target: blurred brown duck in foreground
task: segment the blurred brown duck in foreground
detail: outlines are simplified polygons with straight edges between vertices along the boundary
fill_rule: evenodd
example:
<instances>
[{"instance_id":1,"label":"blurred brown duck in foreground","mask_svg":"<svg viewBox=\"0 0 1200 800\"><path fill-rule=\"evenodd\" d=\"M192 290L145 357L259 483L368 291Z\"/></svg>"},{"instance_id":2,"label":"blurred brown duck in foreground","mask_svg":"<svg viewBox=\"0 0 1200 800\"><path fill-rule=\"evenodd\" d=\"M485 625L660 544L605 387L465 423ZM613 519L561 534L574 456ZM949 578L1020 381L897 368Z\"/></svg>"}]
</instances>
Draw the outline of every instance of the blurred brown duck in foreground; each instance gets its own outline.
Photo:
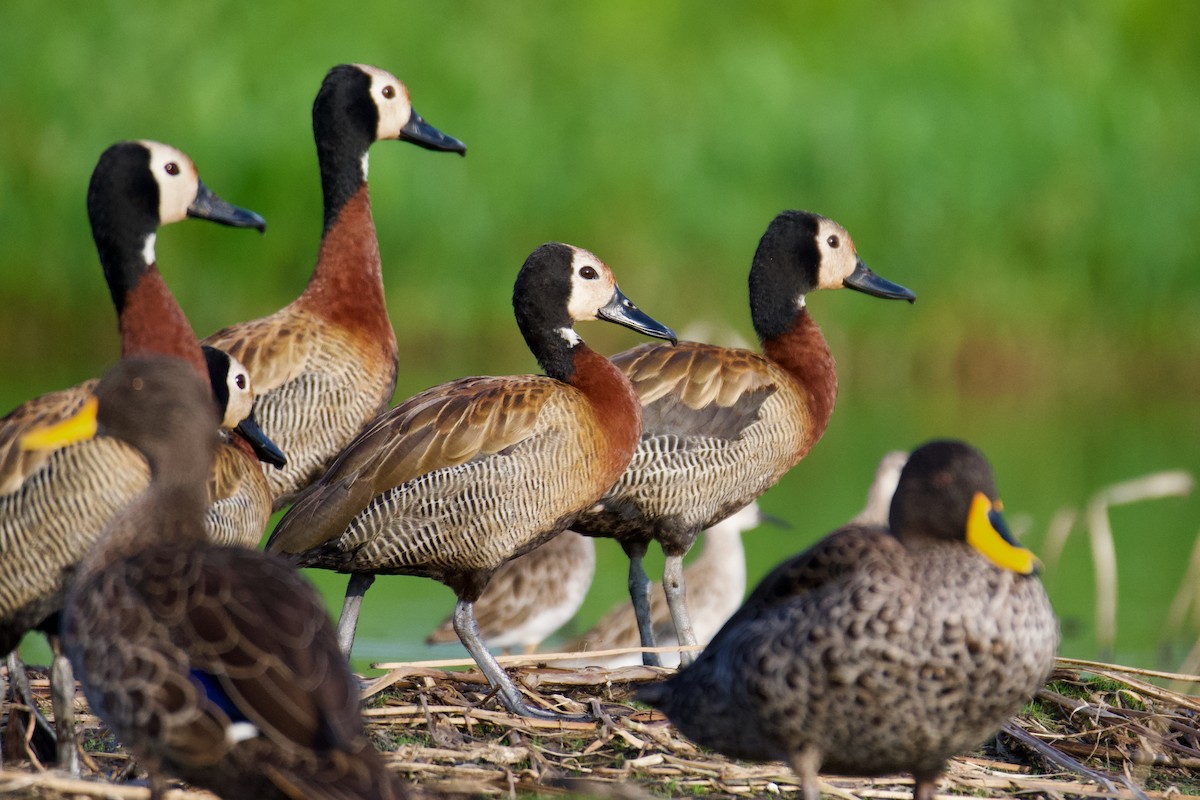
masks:
<instances>
[{"instance_id":1,"label":"blurred brown duck in foreground","mask_svg":"<svg viewBox=\"0 0 1200 800\"><path fill-rule=\"evenodd\" d=\"M263 437L252 416L253 391L246 368L222 354L203 355L192 328L157 269L154 246L158 228L191 216L237 227L265 228L261 216L223 202L200 181L194 163L183 153L160 142L140 141L116 143L102 154L92 174L87 196L88 214L99 257L116 311L123 355L162 353L183 358L211 385L225 415L225 433L209 478L210 502L204 522L213 540L256 547L270 518L270 493L255 456L280 466L284 455ZM148 484L146 461L124 443L103 438L48 453L23 452L16 443L29 430L62 420L77 412L94 386L94 381L31 399L0 420L0 565L0 654L9 654L28 630L39 629L49 634L56 653L57 612L63 601L66 579L110 519ZM53 683L60 731L70 737L70 698L75 691L65 659L57 658ZM74 751L67 745L59 750L69 759Z\"/></svg>"},{"instance_id":2,"label":"blurred brown duck in foreground","mask_svg":"<svg viewBox=\"0 0 1200 800\"><path fill-rule=\"evenodd\" d=\"M337 453L392 400L397 374L397 344L386 306L380 257L367 183L368 150L376 140L403 140L427 149L465 154L465 145L428 125L412 107L407 88L394 75L370 65L338 65L327 73L313 106L313 124L324 205L324 220L316 263L306 288L296 300L268 317L233 325L203 340L238 357L253 373L259 397L256 412L263 429L289 456L286 469L267 471L276 510L283 507L322 473Z\"/></svg>"},{"instance_id":3,"label":"blurred brown duck in foreground","mask_svg":"<svg viewBox=\"0 0 1200 800\"><path fill-rule=\"evenodd\" d=\"M696 645L687 607L682 561L698 534L758 497L810 451L826 430L838 391L834 361L821 331L807 311L807 295L815 290L849 288L879 297L914 301L913 292L877 276L863 264L848 233L836 222L806 211L785 211L772 220L758 245L749 274L750 311L764 353L684 341L676 347L645 344L614 356L612 361L629 377L643 406L643 435L629 468L601 501L580 515L573 528L582 534L615 538L631 558L628 583L643 646L655 646L650 613L650 584L641 563L650 541L658 541L665 554L663 587L680 644ZM645 654L645 664L659 664L656 656Z\"/></svg>"},{"instance_id":4,"label":"blurred brown duck in foreground","mask_svg":"<svg viewBox=\"0 0 1200 800\"><path fill-rule=\"evenodd\" d=\"M739 759L788 761L800 777L807 800L819 798L818 771L870 776L903 771L914 775L916 800L930 800L947 759L981 744L1032 696L1051 671L1058 640L1056 620L1037 573L1036 558L1012 539L1003 521L990 466L978 451L959 441L934 441L913 452L902 472L891 507L889 527L851 524L836 531L768 575L694 663L665 682L645 687L638 697L663 711L681 732L698 743Z\"/></svg>"},{"instance_id":5,"label":"blurred brown duck in foreground","mask_svg":"<svg viewBox=\"0 0 1200 800\"><path fill-rule=\"evenodd\" d=\"M455 631L510 711L527 716L559 717L527 706L514 684L481 642L472 607L500 565L566 530L580 510L594 503L627 467L641 432L641 410L628 380L609 360L589 348L575 330L575 322L600 318L652 336L674 340L674 333L642 312L620 292L610 268L590 252L560 242L541 245L525 261L514 284L513 303L518 326L545 375L465 378L429 389L379 417L343 451L324 476L304 493L279 523L266 546L270 551L294 555L298 564L351 573L338 633L343 652L350 654L362 596L377 574L411 574L434 578L450 586L459 598L453 615Z\"/></svg>"},{"instance_id":6,"label":"blurred brown duck in foreground","mask_svg":"<svg viewBox=\"0 0 1200 800\"><path fill-rule=\"evenodd\" d=\"M111 522L72 580L63 613L63 639L92 708L152 775L152 797L162 797L164 772L209 789L227 800L399 798L404 792L364 733L358 684L337 647L333 627L316 592L285 561L250 549L210 545L202 520L208 503L205 486L218 443L211 394L186 363L172 357L125 358L103 378L76 418L23 437L22 447L50 448L99 434L118 438L138 450L150 464L150 487Z\"/></svg>"}]
</instances>

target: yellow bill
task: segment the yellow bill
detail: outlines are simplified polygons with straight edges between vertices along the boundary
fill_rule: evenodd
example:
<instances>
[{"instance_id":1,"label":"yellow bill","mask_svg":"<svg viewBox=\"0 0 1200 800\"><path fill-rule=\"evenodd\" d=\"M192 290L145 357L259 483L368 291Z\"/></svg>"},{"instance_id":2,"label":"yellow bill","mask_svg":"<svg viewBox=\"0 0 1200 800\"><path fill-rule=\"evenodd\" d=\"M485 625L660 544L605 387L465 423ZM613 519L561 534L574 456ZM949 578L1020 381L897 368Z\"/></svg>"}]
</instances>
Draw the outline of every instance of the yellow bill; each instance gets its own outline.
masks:
<instances>
[{"instance_id":1,"label":"yellow bill","mask_svg":"<svg viewBox=\"0 0 1200 800\"><path fill-rule=\"evenodd\" d=\"M1031 551L1017 543L1009 531L1000 511L1001 505L998 500L995 504L983 493L977 492L972 501L967 524L967 543L1001 569L1008 569L1023 575L1033 574L1040 570L1040 562Z\"/></svg>"},{"instance_id":2,"label":"yellow bill","mask_svg":"<svg viewBox=\"0 0 1200 800\"><path fill-rule=\"evenodd\" d=\"M95 437L97 430L97 417L98 401L94 396L87 399L81 409L72 416L58 423L35 429L20 438L19 445L21 450L52 450Z\"/></svg>"}]
</instances>

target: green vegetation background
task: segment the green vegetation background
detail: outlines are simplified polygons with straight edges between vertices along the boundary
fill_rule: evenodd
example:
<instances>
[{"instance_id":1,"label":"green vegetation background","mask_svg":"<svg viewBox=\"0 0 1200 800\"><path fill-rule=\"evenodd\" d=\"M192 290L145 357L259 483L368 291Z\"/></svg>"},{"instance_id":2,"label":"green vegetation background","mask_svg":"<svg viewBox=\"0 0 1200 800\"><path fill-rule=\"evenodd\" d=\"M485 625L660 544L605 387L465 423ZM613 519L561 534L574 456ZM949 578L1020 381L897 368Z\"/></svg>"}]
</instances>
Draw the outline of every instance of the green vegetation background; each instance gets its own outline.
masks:
<instances>
[{"instance_id":1,"label":"green vegetation background","mask_svg":"<svg viewBox=\"0 0 1200 800\"><path fill-rule=\"evenodd\" d=\"M400 398L455 376L534 370L511 320L511 281L525 255L544 240L563 240L593 249L614 267L626 292L647 311L680 330L700 321L752 338L745 306L746 271L758 237L773 214L785 208L815 209L844 223L870 266L919 294L914 308L843 292L809 302L839 361L843 395L826 439L765 503L797 526L793 532L753 534L752 578L852 514L880 454L939 434L967 437L992 456L1009 508L1027 513L1036 547L1053 512L1111 482L1165 467L1200 471L1200 274L1196 262L1200 188L1200 5L1168 2L548 2L365 2L47 3L8 0L0 13L0 409L98 373L117 356L113 319L83 210L87 179L100 151L119 138L155 138L188 151L215 192L268 218L266 237L191 222L166 229L157 240L160 267L200 334L276 309L299 293L313 262L322 215L309 117L312 99L327 67L346 60L377 64L401 76L426 120L469 144L466 160L387 142L372 149L370 177L391 312L401 345ZM1198 528L1195 498L1121 512L1116 518L1122 565L1122 646L1144 655L1157 635ZM1090 561L1081 539L1065 554L1078 576L1046 575L1076 654L1090 654ZM590 326L583 335L610 353L637 341L625 332ZM623 592L623 576L602 576L608 600ZM400 591L427 591L426 582L404 580ZM445 609L447 592L427 602Z\"/></svg>"}]
</instances>

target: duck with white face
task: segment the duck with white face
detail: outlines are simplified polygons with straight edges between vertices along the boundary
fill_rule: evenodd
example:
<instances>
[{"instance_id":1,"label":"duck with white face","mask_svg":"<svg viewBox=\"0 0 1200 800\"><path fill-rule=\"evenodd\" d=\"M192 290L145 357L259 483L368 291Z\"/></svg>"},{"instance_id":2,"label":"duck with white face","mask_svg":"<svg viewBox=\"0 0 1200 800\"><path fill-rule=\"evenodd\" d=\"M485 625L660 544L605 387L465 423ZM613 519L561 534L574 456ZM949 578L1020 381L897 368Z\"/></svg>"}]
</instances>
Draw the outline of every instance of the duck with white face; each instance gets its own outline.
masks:
<instances>
[{"instance_id":1,"label":"duck with white face","mask_svg":"<svg viewBox=\"0 0 1200 800\"><path fill-rule=\"evenodd\" d=\"M914 293L875 274L863 263L849 234L836 222L811 212L787 211L777 215L761 238L748 275L751 320L762 344L762 352L686 341L673 348L649 342L618 354L612 360L630 379L643 406L643 436L629 468L598 503L584 511L572 528L583 534L617 539L630 558L628 586L644 648L657 646L650 609L650 583L641 563L650 543L658 541L666 556L662 583L680 644L697 644L688 610L682 562L701 530L712 526L760 496L808 453L822 436L832 414L838 384L833 355L808 309L808 298L814 291L847 288L881 298L914 301ZM656 654L644 654L646 664L660 665Z\"/></svg>"},{"instance_id":2,"label":"duck with white face","mask_svg":"<svg viewBox=\"0 0 1200 800\"><path fill-rule=\"evenodd\" d=\"M378 141L404 141L432 151L466 154L466 145L429 124L412 106L408 88L389 71L365 64L341 64L328 71L313 102L312 120L323 201L321 242L307 286L298 298L268 316L235 324L208 336L204 341L239 358L252 372L259 395L256 415L265 433L289 455L286 468L265 470L276 511L289 504L301 489L317 479L341 449L390 403L396 386L398 349L384 294L383 267L368 190L369 150Z\"/></svg>"},{"instance_id":3,"label":"duck with white face","mask_svg":"<svg viewBox=\"0 0 1200 800\"><path fill-rule=\"evenodd\" d=\"M564 531L580 511L594 503L625 469L641 435L641 410L628 379L605 358L589 348L574 328L577 322L596 319L614 322L644 334L674 341L675 333L640 310L621 292L609 267L588 250L557 242L541 246L526 259L514 285L513 304L518 326L545 375L464 378L429 389L380 416L340 454L329 471L299 498L274 530L266 549L291 555L297 563L351 574L338 634L343 651L350 654L362 596L377 574L412 574L435 578L453 588L458 598L453 627L509 710L525 716L560 717L529 706L481 641L472 607L498 567Z\"/></svg>"}]
</instances>

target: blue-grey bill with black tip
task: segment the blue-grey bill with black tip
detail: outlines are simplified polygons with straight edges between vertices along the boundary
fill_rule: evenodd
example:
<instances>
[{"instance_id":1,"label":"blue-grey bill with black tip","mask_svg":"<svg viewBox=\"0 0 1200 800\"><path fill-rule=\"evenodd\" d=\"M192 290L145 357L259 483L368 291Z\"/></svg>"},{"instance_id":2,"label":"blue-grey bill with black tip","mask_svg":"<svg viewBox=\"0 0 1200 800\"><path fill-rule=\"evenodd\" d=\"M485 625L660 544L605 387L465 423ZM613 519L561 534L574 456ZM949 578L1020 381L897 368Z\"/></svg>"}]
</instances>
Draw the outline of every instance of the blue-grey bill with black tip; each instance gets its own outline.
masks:
<instances>
[{"instance_id":1,"label":"blue-grey bill with black tip","mask_svg":"<svg viewBox=\"0 0 1200 800\"><path fill-rule=\"evenodd\" d=\"M252 408L250 413L235 429L249 444L260 461L280 469L286 466L287 461L284 453L273 441L268 438L258 425Z\"/></svg>"},{"instance_id":2,"label":"blue-grey bill with black tip","mask_svg":"<svg viewBox=\"0 0 1200 800\"><path fill-rule=\"evenodd\" d=\"M431 150L457 152L465 157L466 149L465 144L453 137L443 133L425 121L414 109L409 120L400 131L400 140L410 142Z\"/></svg>"},{"instance_id":3,"label":"blue-grey bill with black tip","mask_svg":"<svg viewBox=\"0 0 1200 800\"><path fill-rule=\"evenodd\" d=\"M621 292L619 288L614 288L613 296L608 303L597 312L601 319L616 323L653 337L670 340L674 346L679 341L674 331L658 322L642 311Z\"/></svg>"},{"instance_id":4,"label":"blue-grey bill with black tip","mask_svg":"<svg viewBox=\"0 0 1200 800\"><path fill-rule=\"evenodd\" d=\"M887 299L900 299L915 302L916 296L911 290L880 277L871 270L860 260L851 275L845 278L843 282L846 287L871 295Z\"/></svg>"},{"instance_id":5,"label":"blue-grey bill with black tip","mask_svg":"<svg viewBox=\"0 0 1200 800\"><path fill-rule=\"evenodd\" d=\"M199 182L197 195L187 210L187 216L208 220L229 226L246 228L251 227L264 233L266 225L265 220L255 212L240 208L226 202L209 189L203 182Z\"/></svg>"}]
</instances>

